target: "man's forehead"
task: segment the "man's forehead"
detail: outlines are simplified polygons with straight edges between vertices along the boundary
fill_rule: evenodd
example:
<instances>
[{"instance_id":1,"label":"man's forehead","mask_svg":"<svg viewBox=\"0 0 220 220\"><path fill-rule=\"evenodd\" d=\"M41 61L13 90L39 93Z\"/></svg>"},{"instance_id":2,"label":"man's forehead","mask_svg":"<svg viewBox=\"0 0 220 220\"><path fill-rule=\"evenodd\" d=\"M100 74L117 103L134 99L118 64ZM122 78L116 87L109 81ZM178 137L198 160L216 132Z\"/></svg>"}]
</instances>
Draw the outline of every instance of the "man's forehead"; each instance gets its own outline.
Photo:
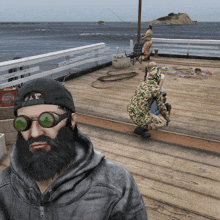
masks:
<instances>
[{"instance_id":1,"label":"man's forehead","mask_svg":"<svg viewBox=\"0 0 220 220\"><path fill-rule=\"evenodd\" d=\"M31 106L23 107L17 110L18 115L36 116L41 114L43 112L47 111L51 111L57 113L62 113L63 111L61 108L60 110L58 105L47 104L43 104L41 105L35 105Z\"/></svg>"}]
</instances>

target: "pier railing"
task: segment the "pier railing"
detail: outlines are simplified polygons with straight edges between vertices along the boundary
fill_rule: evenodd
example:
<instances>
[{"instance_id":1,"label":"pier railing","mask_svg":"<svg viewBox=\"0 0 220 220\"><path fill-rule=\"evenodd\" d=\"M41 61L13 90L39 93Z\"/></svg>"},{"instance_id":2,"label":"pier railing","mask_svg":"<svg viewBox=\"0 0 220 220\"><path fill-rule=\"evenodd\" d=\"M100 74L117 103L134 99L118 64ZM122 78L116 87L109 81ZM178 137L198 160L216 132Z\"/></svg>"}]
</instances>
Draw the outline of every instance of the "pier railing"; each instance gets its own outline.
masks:
<instances>
[{"instance_id":1,"label":"pier railing","mask_svg":"<svg viewBox=\"0 0 220 220\"><path fill-rule=\"evenodd\" d=\"M112 58L112 55L107 55L107 51L111 48L106 47L105 43L97 43L99 44L94 44L60 51L34 56L7 61L0 63L0 89L19 85L29 80L41 77L50 77L54 79L58 78L72 74L74 68L80 66L85 66L91 63L93 67L99 65L99 62L105 60Z\"/></svg>"},{"instance_id":2,"label":"pier railing","mask_svg":"<svg viewBox=\"0 0 220 220\"><path fill-rule=\"evenodd\" d=\"M158 51L158 54L179 55L208 57L219 57L220 59L220 40L210 40L190 39L176 39L156 38L152 38L153 43L151 48L151 52L154 53L156 52L154 51Z\"/></svg>"}]
</instances>

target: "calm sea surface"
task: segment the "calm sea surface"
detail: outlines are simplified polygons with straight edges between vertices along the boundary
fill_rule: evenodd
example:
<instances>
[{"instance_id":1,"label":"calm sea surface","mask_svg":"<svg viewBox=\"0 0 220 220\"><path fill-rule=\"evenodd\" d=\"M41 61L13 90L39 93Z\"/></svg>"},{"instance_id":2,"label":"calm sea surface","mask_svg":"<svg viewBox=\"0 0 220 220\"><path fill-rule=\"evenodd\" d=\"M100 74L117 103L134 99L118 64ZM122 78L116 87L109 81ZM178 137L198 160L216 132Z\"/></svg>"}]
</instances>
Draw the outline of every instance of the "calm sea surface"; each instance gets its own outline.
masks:
<instances>
[{"instance_id":1,"label":"calm sea surface","mask_svg":"<svg viewBox=\"0 0 220 220\"><path fill-rule=\"evenodd\" d=\"M5 61L13 59L16 56L25 57L47 53L96 43L104 42L107 46L111 48L111 52L115 53L117 46L123 49L119 51L123 53L123 50L130 51L130 39L133 39L135 44L137 37L137 23L127 22L109 22L105 25L98 25L94 22L77 22L53 23L41 22L43 23L23 24L0 24L0 61ZM162 25L153 25L153 37L158 38L185 39L205 39L220 40L220 22L199 22L198 25L184 25L180 26ZM142 34L146 32L147 24L142 24L141 29Z\"/></svg>"}]
</instances>

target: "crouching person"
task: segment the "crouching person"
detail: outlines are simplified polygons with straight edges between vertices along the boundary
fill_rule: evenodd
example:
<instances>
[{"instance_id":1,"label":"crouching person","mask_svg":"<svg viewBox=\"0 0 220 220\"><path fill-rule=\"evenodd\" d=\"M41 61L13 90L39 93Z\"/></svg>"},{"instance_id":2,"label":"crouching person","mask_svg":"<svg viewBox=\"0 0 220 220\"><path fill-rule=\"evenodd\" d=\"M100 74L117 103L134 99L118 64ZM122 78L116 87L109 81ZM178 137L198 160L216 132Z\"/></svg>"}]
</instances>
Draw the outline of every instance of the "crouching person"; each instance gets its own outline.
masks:
<instances>
[{"instance_id":1,"label":"crouching person","mask_svg":"<svg viewBox=\"0 0 220 220\"><path fill-rule=\"evenodd\" d=\"M138 127L133 132L141 136L146 139L151 137L151 134L146 131L157 129L166 125L167 122L170 122L170 120L167 109L163 101L162 91L160 83L161 79L161 73L160 69L154 65L149 65L150 69L149 70L148 77L147 81L145 81L139 84L133 96L132 97L127 109L129 115L133 121ZM150 113L151 107L154 101L155 101L160 114L156 115Z\"/></svg>"},{"instance_id":2,"label":"crouching person","mask_svg":"<svg viewBox=\"0 0 220 220\"><path fill-rule=\"evenodd\" d=\"M72 97L69 91L57 81L44 78L28 81L18 90L14 108L14 116L15 114L14 126L18 133L17 140L12 149L10 160L10 166L0 172L0 220L36 220L40 219L61 220L131 220L131 219L144 220L148 219L146 209L142 197L136 184L131 174L123 167L105 159L103 154L95 151L89 138L77 129L75 109Z\"/></svg>"}]
</instances>

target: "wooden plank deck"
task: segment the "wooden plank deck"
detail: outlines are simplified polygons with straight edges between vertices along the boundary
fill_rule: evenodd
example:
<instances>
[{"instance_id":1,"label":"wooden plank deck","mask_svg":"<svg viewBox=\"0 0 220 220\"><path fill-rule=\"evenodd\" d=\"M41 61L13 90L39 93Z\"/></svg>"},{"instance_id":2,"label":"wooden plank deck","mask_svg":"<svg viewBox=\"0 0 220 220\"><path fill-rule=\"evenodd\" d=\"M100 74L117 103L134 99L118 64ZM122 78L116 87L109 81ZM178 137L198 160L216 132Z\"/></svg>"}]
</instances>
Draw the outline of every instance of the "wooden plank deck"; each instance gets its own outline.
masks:
<instances>
[{"instance_id":1,"label":"wooden plank deck","mask_svg":"<svg viewBox=\"0 0 220 220\"><path fill-rule=\"evenodd\" d=\"M126 133L107 129L83 123L78 123L79 130L90 137L95 149L103 153L106 158L123 166L132 174L142 194L150 220L169 220L173 219L188 220L209 220L220 219L220 154L212 152L202 151L195 148L189 148L173 144L165 143L151 139L147 141L132 133ZM0 163L0 171L10 165L9 154L6 159Z\"/></svg>"},{"instance_id":2,"label":"wooden plank deck","mask_svg":"<svg viewBox=\"0 0 220 220\"><path fill-rule=\"evenodd\" d=\"M145 140L132 133L123 133L94 126L80 123L79 126L80 131L84 133L90 137L95 149L105 154L106 158L126 167L132 174L143 196L145 204L151 220L167 219L195 220L216 219L220 219L220 183L219 179L220 167L220 155L209 152L203 152L196 149L188 148L172 144L163 143L153 140Z\"/></svg>"},{"instance_id":3,"label":"wooden plank deck","mask_svg":"<svg viewBox=\"0 0 220 220\"><path fill-rule=\"evenodd\" d=\"M151 220L169 220L173 219L188 220L209 220L220 219L220 154L154 140L153 139L145 140L132 133L116 131L78 122L80 131L84 133L90 137L95 149L105 154L106 158L124 166L131 172L143 196L144 201ZM210 71L215 73L211 76L206 76L193 79L189 78L179 78L175 75L167 74L164 84L164 89L167 93L167 102L172 103L171 122L164 130L219 141L220 125L220 115L219 111L220 103L220 66L219 61L209 61L161 58L153 58L160 66L177 67L182 67L189 66L194 68L198 67L205 71ZM72 92L77 112L132 124L132 122L127 114L126 107L136 87L143 79L144 74L143 69L146 63L141 64L136 64L130 68L118 71L109 67L66 82L65 87ZM115 75L122 73L136 72L138 75L132 78L119 81L105 82L96 82L99 77L106 76L108 71L111 71L107 74ZM9 165L9 158L7 157L0 165L0 170Z\"/></svg>"},{"instance_id":4,"label":"wooden plank deck","mask_svg":"<svg viewBox=\"0 0 220 220\"><path fill-rule=\"evenodd\" d=\"M153 140L144 140L137 136L131 133L124 133L96 127L90 125L80 124L81 130L90 137L94 145L95 149L104 153L106 158L124 166L132 173L144 198L145 204L151 219L155 220L164 219L198 220L209 219L220 219L220 196L219 192L220 186L219 178L220 160L220 154L208 152ZM178 68L201 68L202 72L211 71L214 75L202 76L198 76L194 78L181 78L174 74L165 74L164 90L167 94L167 102L172 103L171 122L168 127L161 129L170 132L174 132L206 139L220 141L220 100L219 96L220 92L220 61L193 60L164 58L153 58L161 67ZM138 84L143 80L144 74L143 70L147 63L137 64L127 69L119 70L109 67L89 74L73 80L66 82L65 86L71 91L75 102L77 112L121 122L132 123L126 111L126 107ZM97 81L98 78L109 75L115 75L124 73L128 74L135 71L138 75L132 78L119 81Z\"/></svg>"},{"instance_id":5,"label":"wooden plank deck","mask_svg":"<svg viewBox=\"0 0 220 220\"><path fill-rule=\"evenodd\" d=\"M167 93L167 101L172 105L171 118L171 122L168 127L162 128L165 130L199 137L214 140L220 141L220 95L220 62L218 61L197 60L170 58L153 58L152 60L162 67L168 67L172 70L173 67L180 68L201 68L202 71L207 71L214 72L214 75L203 76L199 76L195 78L187 78L179 77L175 74L169 74L165 73L164 91ZM127 114L126 107L138 84L143 81L144 74L143 69L148 63L144 62L141 64L137 63L127 69L122 70L109 67L69 81L65 85L68 90L72 93L76 107L76 112L92 115L124 122L133 123ZM111 77L104 82L96 81L99 77L108 76L108 74L115 75L124 73L128 74L135 71L138 75L130 79L126 79L118 81L110 81Z\"/></svg>"}]
</instances>

